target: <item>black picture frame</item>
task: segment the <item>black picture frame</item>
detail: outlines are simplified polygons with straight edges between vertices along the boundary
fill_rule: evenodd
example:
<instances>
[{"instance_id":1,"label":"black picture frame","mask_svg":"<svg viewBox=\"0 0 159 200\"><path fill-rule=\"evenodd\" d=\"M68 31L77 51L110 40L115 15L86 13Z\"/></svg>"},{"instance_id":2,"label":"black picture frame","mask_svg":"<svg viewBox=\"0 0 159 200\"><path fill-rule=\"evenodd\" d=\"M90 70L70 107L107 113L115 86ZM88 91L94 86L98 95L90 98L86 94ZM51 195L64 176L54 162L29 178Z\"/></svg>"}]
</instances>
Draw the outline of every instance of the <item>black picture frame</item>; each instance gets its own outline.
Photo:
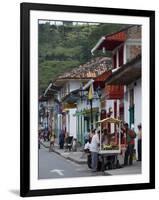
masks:
<instances>
[{"instance_id":1,"label":"black picture frame","mask_svg":"<svg viewBox=\"0 0 159 200\"><path fill-rule=\"evenodd\" d=\"M147 189L155 189L155 12L147 10L138 10L124 9L112 8L92 7L88 7L65 5L53 5L45 4L25 3L21 3L20 7L21 17L20 15L21 29L21 63L20 61L21 69L21 83L20 81L21 87L20 91L21 93L21 107L20 120L21 118L20 137L20 196L25 197L33 196L54 195L68 194L87 193L105 192L112 191L136 190ZM150 39L149 37L150 45L150 76L149 74L150 82L150 106L149 104L150 112L149 120L150 126L149 134L150 140L150 160L149 164L150 170L150 179L148 183L125 184L121 185L111 185L80 187L56 189L55 188L49 189L39 189L31 190L30 187L30 122L30 59L30 10L41 11L51 11L70 12L85 13L115 15L119 16L121 15L126 17L129 16L148 17L150 21Z\"/></svg>"}]
</instances>

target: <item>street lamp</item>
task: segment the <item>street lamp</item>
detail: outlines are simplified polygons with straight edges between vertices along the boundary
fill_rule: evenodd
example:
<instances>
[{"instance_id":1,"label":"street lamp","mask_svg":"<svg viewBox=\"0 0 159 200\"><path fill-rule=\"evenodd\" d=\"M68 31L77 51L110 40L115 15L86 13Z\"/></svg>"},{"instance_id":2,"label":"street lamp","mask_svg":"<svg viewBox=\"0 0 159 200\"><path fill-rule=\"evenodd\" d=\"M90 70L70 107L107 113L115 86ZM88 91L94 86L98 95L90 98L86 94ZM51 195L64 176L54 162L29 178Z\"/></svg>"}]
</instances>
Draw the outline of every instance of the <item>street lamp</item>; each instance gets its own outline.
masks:
<instances>
[{"instance_id":1,"label":"street lamp","mask_svg":"<svg viewBox=\"0 0 159 200\"><path fill-rule=\"evenodd\" d=\"M84 130L84 125L83 120L84 116L83 116L82 112L84 109L84 101L86 97L85 94L85 92L82 86L81 85L79 92L80 100L80 104L81 108L80 109L81 113L80 118L78 116L78 121L79 119L81 123L80 127L81 126L80 132L78 129L78 139L82 144L84 140L83 128Z\"/></svg>"},{"instance_id":2,"label":"street lamp","mask_svg":"<svg viewBox=\"0 0 159 200\"><path fill-rule=\"evenodd\" d=\"M102 92L100 86L98 86L98 88L96 90L99 100L99 120L101 120L101 100Z\"/></svg>"},{"instance_id":3,"label":"street lamp","mask_svg":"<svg viewBox=\"0 0 159 200\"><path fill-rule=\"evenodd\" d=\"M102 92L100 87L99 85L96 91L98 95L99 99L99 122L101 119L101 100ZM101 122L99 127L100 129L100 152L101 150L101 138L102 140L101 133Z\"/></svg>"},{"instance_id":4,"label":"street lamp","mask_svg":"<svg viewBox=\"0 0 159 200\"><path fill-rule=\"evenodd\" d=\"M101 98L102 94L101 88L102 87L98 86L97 90L96 90L99 98Z\"/></svg>"},{"instance_id":5,"label":"street lamp","mask_svg":"<svg viewBox=\"0 0 159 200\"><path fill-rule=\"evenodd\" d=\"M92 99L89 99L90 105L90 116L91 126L91 130L93 130L93 104Z\"/></svg>"}]
</instances>

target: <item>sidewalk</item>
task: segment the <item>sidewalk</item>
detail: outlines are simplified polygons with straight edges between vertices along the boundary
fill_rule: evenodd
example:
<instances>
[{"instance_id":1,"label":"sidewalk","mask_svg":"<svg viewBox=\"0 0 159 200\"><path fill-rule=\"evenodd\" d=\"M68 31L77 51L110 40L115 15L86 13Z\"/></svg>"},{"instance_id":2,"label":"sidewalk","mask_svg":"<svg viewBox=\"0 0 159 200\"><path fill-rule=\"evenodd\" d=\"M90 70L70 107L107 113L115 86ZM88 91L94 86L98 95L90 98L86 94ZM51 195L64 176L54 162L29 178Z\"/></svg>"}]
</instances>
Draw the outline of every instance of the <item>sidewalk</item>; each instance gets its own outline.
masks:
<instances>
[{"instance_id":1,"label":"sidewalk","mask_svg":"<svg viewBox=\"0 0 159 200\"><path fill-rule=\"evenodd\" d=\"M108 170L105 171L105 173L107 173L111 175L126 175L130 174L128 175L136 174L140 174L142 173L141 168L141 162L137 162L135 159L133 162L133 165L129 166L128 164L128 166L124 166L120 168ZM120 165L123 165L124 161L124 156L120 155L118 155L118 158Z\"/></svg>"},{"instance_id":2,"label":"sidewalk","mask_svg":"<svg viewBox=\"0 0 159 200\"><path fill-rule=\"evenodd\" d=\"M82 148L81 147L76 150L78 151L74 152L70 151L66 151L65 149L60 149L58 145L59 144L55 144L54 146L54 150L53 151L58 154L67 159L77 163L80 164L86 164L87 162L87 157L85 156L81 157L83 153L82 150ZM42 144L45 148L49 148L49 142L41 142Z\"/></svg>"},{"instance_id":3,"label":"sidewalk","mask_svg":"<svg viewBox=\"0 0 159 200\"><path fill-rule=\"evenodd\" d=\"M77 151L78 152L66 151L63 149L59 149L59 147L56 143L54 147L54 152L69 160L70 160L79 164L86 164L87 162L87 158L85 154L85 156L81 158L81 157L83 153L81 149L81 147L77 149ZM120 175L137 174L141 174L141 162L138 162L135 160L132 166L125 166L121 168L109 170L106 170L105 173L111 175ZM42 144L45 148L49 148L49 142L42 142ZM123 164L123 157L121 156L118 157L120 164Z\"/></svg>"},{"instance_id":4,"label":"sidewalk","mask_svg":"<svg viewBox=\"0 0 159 200\"><path fill-rule=\"evenodd\" d=\"M125 166L121 168L117 169L110 170L106 170L105 173L107 173L111 175L127 175L140 174L142 173L141 164L141 162L134 161L133 165L131 166Z\"/></svg>"}]
</instances>

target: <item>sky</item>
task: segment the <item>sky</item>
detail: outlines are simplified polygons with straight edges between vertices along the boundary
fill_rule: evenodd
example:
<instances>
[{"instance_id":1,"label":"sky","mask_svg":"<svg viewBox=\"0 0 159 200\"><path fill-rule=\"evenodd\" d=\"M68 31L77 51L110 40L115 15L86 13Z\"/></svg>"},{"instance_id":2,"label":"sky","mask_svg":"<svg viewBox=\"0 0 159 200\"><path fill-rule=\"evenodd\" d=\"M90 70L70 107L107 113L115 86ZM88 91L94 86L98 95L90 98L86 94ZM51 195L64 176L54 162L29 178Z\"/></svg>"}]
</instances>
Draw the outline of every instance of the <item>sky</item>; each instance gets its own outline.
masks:
<instances>
[{"instance_id":1,"label":"sky","mask_svg":"<svg viewBox=\"0 0 159 200\"><path fill-rule=\"evenodd\" d=\"M63 25L63 21L59 21L49 20L39 20L39 24L51 23L49 24L51 25ZM97 25L100 23L92 23L80 22L73 22L74 26L75 25L78 23L78 25L88 24L91 25ZM71 22L71 21L70 20L70 22Z\"/></svg>"}]
</instances>

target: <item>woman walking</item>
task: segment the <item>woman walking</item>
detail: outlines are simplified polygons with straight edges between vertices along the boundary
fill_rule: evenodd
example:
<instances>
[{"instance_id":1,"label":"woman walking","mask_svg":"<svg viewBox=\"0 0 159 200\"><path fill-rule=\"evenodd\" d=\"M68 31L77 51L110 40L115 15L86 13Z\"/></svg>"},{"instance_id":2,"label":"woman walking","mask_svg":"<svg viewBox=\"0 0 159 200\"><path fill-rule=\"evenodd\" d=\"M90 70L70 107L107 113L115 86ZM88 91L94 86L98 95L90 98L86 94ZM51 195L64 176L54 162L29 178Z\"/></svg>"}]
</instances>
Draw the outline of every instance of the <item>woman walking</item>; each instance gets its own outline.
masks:
<instances>
[{"instance_id":1,"label":"woman walking","mask_svg":"<svg viewBox=\"0 0 159 200\"><path fill-rule=\"evenodd\" d=\"M50 143L49 152L53 151L55 139L55 134L53 133L51 134L50 135L49 140L50 138Z\"/></svg>"}]
</instances>

